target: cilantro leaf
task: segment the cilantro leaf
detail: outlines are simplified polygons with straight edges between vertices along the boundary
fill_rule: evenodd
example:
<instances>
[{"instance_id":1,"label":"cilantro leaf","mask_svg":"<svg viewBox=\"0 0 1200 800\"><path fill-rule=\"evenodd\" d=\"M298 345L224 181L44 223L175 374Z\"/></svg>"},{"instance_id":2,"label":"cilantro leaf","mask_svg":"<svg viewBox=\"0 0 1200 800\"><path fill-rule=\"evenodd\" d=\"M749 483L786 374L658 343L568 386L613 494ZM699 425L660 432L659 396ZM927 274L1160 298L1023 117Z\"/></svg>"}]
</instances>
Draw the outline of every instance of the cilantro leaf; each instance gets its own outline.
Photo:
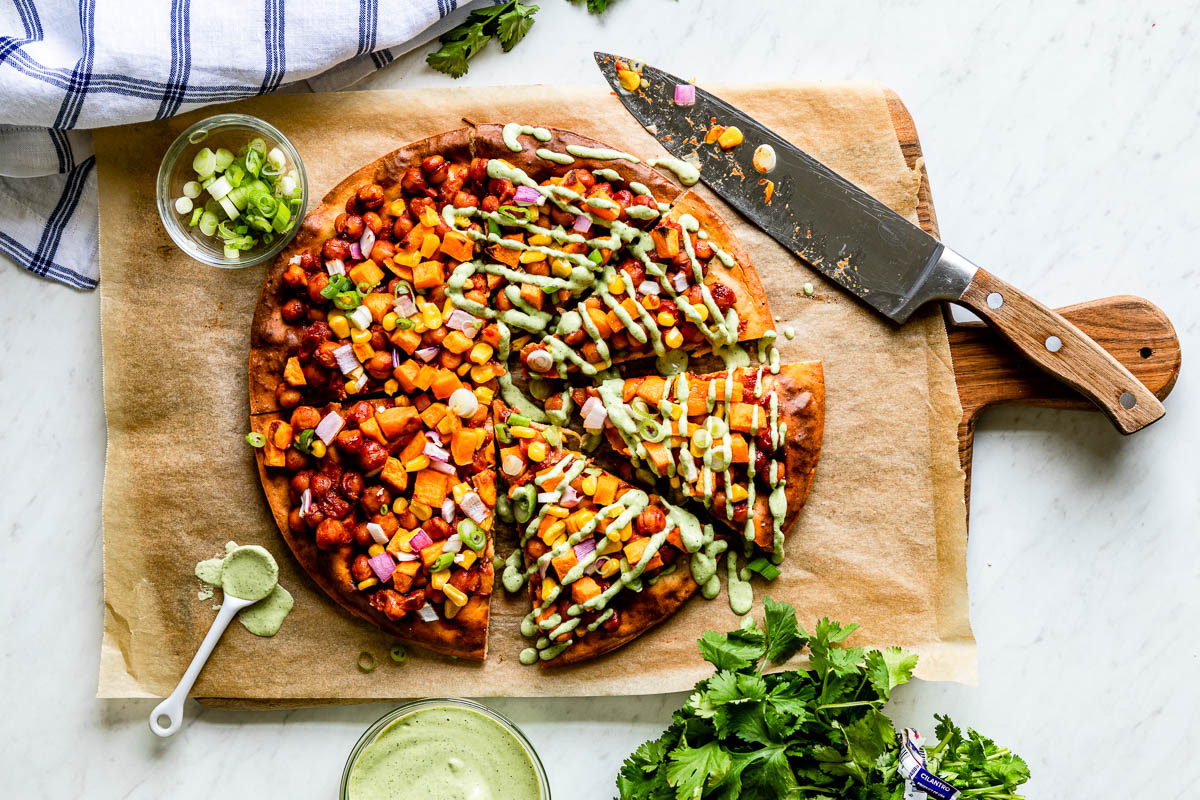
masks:
<instances>
[{"instance_id":1,"label":"cilantro leaf","mask_svg":"<svg viewBox=\"0 0 1200 800\"><path fill-rule=\"evenodd\" d=\"M442 48L428 55L426 60L431 68L457 78L467 73L469 60L480 51L490 38L484 31L484 25L480 23L462 25L441 38Z\"/></svg>"},{"instance_id":2,"label":"cilantro leaf","mask_svg":"<svg viewBox=\"0 0 1200 800\"><path fill-rule=\"evenodd\" d=\"M766 636L769 643L765 658L774 663L780 663L788 659L807 644L807 637L797 623L795 610L789 603L777 603L769 596L764 598Z\"/></svg>"},{"instance_id":3,"label":"cilantro leaf","mask_svg":"<svg viewBox=\"0 0 1200 800\"><path fill-rule=\"evenodd\" d=\"M887 700L895 687L908 682L918 661L917 655L905 651L898 647L891 647L882 651L873 650L866 654L867 677L880 699Z\"/></svg>"},{"instance_id":4,"label":"cilantro leaf","mask_svg":"<svg viewBox=\"0 0 1200 800\"><path fill-rule=\"evenodd\" d=\"M710 777L716 782L721 780L732 766L732 758L717 741L710 741L697 748L692 748L685 742L670 752L667 763L666 780L675 789L678 798L700 797L705 783Z\"/></svg>"},{"instance_id":5,"label":"cilantro leaf","mask_svg":"<svg viewBox=\"0 0 1200 800\"><path fill-rule=\"evenodd\" d=\"M431 68L458 78L468 71L468 62L494 37L498 38L504 51L509 51L524 37L534 22L532 17L540 8L536 5L525 5L516 0L470 12L465 22L439 37L440 49L428 55L426 60Z\"/></svg>"},{"instance_id":6,"label":"cilantro leaf","mask_svg":"<svg viewBox=\"0 0 1200 800\"><path fill-rule=\"evenodd\" d=\"M508 52L522 39L534 23L533 16L540 8L536 5L524 5L514 0L511 10L497 16L496 35L504 51Z\"/></svg>"},{"instance_id":7,"label":"cilantro leaf","mask_svg":"<svg viewBox=\"0 0 1200 800\"><path fill-rule=\"evenodd\" d=\"M607 9L612 0L586 0L587 9L593 13L602 13ZM578 3L582 0L570 0L574 3Z\"/></svg>"},{"instance_id":8,"label":"cilantro leaf","mask_svg":"<svg viewBox=\"0 0 1200 800\"><path fill-rule=\"evenodd\" d=\"M699 640L699 646L702 656L718 669L741 670L748 669L756 666L766 652L765 637L757 627L740 629L726 634L720 634L710 631L704 633Z\"/></svg>"}]
</instances>

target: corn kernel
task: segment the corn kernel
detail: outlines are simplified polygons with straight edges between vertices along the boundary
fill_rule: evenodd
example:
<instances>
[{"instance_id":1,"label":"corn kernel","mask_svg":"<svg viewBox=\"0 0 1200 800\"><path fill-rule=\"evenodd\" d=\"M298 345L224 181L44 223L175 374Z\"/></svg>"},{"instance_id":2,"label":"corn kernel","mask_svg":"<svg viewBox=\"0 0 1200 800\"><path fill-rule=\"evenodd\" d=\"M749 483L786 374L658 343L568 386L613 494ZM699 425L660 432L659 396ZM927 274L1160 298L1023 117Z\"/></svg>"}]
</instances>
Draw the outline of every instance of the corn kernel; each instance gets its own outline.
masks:
<instances>
[{"instance_id":1,"label":"corn kernel","mask_svg":"<svg viewBox=\"0 0 1200 800\"><path fill-rule=\"evenodd\" d=\"M366 343L370 341L372 337L372 334L370 330L359 330L356 328L350 332L350 337L353 343Z\"/></svg>"},{"instance_id":2,"label":"corn kernel","mask_svg":"<svg viewBox=\"0 0 1200 800\"><path fill-rule=\"evenodd\" d=\"M471 349L468 355L469 361L474 364L479 365L486 363L491 357L494 351L492 346L484 342L477 342Z\"/></svg>"},{"instance_id":3,"label":"corn kernel","mask_svg":"<svg viewBox=\"0 0 1200 800\"><path fill-rule=\"evenodd\" d=\"M437 227L439 220L438 214L433 205L431 204L422 209L420 215L420 220L426 227L433 228Z\"/></svg>"},{"instance_id":4,"label":"corn kernel","mask_svg":"<svg viewBox=\"0 0 1200 800\"><path fill-rule=\"evenodd\" d=\"M652 311L657 310L660 306L660 298L656 295L646 295L641 300L641 305L646 309Z\"/></svg>"},{"instance_id":5,"label":"corn kernel","mask_svg":"<svg viewBox=\"0 0 1200 800\"><path fill-rule=\"evenodd\" d=\"M624 282L619 274L614 274L609 280L607 284L608 291L613 295L621 295L625 293L626 289Z\"/></svg>"},{"instance_id":6,"label":"corn kernel","mask_svg":"<svg viewBox=\"0 0 1200 800\"><path fill-rule=\"evenodd\" d=\"M429 457L423 454L404 463L405 470L409 472L416 472L428 468L430 463Z\"/></svg>"},{"instance_id":7,"label":"corn kernel","mask_svg":"<svg viewBox=\"0 0 1200 800\"><path fill-rule=\"evenodd\" d=\"M443 323L443 317L435 304L431 303L425 303L421 310L421 319L429 331L440 327Z\"/></svg>"},{"instance_id":8,"label":"corn kernel","mask_svg":"<svg viewBox=\"0 0 1200 800\"><path fill-rule=\"evenodd\" d=\"M390 396L395 395L399 388L398 380L390 378L384 384L384 391Z\"/></svg>"},{"instance_id":9,"label":"corn kernel","mask_svg":"<svg viewBox=\"0 0 1200 800\"><path fill-rule=\"evenodd\" d=\"M670 477L669 482L672 487L676 489L679 489L681 485L681 481L677 475Z\"/></svg>"},{"instance_id":10,"label":"corn kernel","mask_svg":"<svg viewBox=\"0 0 1200 800\"><path fill-rule=\"evenodd\" d=\"M466 604L468 598L463 592L452 584L447 583L441 588L447 599L460 607Z\"/></svg>"},{"instance_id":11,"label":"corn kernel","mask_svg":"<svg viewBox=\"0 0 1200 800\"><path fill-rule=\"evenodd\" d=\"M448 599L443 603L443 617L447 619L454 619L457 615L460 609L460 607L456 605Z\"/></svg>"},{"instance_id":12,"label":"corn kernel","mask_svg":"<svg viewBox=\"0 0 1200 800\"><path fill-rule=\"evenodd\" d=\"M395 312L389 312L381 319L381 325L385 331L393 331L397 324L399 317Z\"/></svg>"},{"instance_id":13,"label":"corn kernel","mask_svg":"<svg viewBox=\"0 0 1200 800\"><path fill-rule=\"evenodd\" d=\"M378 579L374 577L370 577L358 583L356 588L360 591L362 591L375 586L379 583Z\"/></svg>"},{"instance_id":14,"label":"corn kernel","mask_svg":"<svg viewBox=\"0 0 1200 800\"><path fill-rule=\"evenodd\" d=\"M586 509L582 509L571 514L567 519L567 530L572 533L577 533L592 521L595 517L595 513Z\"/></svg>"},{"instance_id":15,"label":"corn kernel","mask_svg":"<svg viewBox=\"0 0 1200 800\"><path fill-rule=\"evenodd\" d=\"M620 532L620 538L622 542L627 542L632 537L633 533L632 524L627 524Z\"/></svg>"},{"instance_id":16,"label":"corn kernel","mask_svg":"<svg viewBox=\"0 0 1200 800\"><path fill-rule=\"evenodd\" d=\"M562 519L556 521L549 526L542 532L541 536L545 542L549 543L564 533L566 525Z\"/></svg>"},{"instance_id":17,"label":"corn kernel","mask_svg":"<svg viewBox=\"0 0 1200 800\"><path fill-rule=\"evenodd\" d=\"M624 505L618 502L613 504L609 508L609 512L606 519L610 522L624 513L625 509Z\"/></svg>"},{"instance_id":18,"label":"corn kernel","mask_svg":"<svg viewBox=\"0 0 1200 800\"><path fill-rule=\"evenodd\" d=\"M541 246L545 246L551 244L551 237L547 234L536 234L529 237L527 241L528 245Z\"/></svg>"},{"instance_id":19,"label":"corn kernel","mask_svg":"<svg viewBox=\"0 0 1200 800\"><path fill-rule=\"evenodd\" d=\"M609 558L605 560L598 570L602 578L611 578L620 570L620 562L616 559Z\"/></svg>"},{"instance_id":20,"label":"corn kernel","mask_svg":"<svg viewBox=\"0 0 1200 800\"><path fill-rule=\"evenodd\" d=\"M388 204L388 213L392 216L401 216L407 211L405 199L401 198L397 198Z\"/></svg>"},{"instance_id":21,"label":"corn kernel","mask_svg":"<svg viewBox=\"0 0 1200 800\"><path fill-rule=\"evenodd\" d=\"M588 476L583 478L581 485L582 492L589 496L594 495L597 487L597 478L594 476Z\"/></svg>"},{"instance_id":22,"label":"corn kernel","mask_svg":"<svg viewBox=\"0 0 1200 800\"><path fill-rule=\"evenodd\" d=\"M365 363L374 355L375 351L368 342L356 342L353 345L353 351L355 355L361 363Z\"/></svg>"},{"instance_id":23,"label":"corn kernel","mask_svg":"<svg viewBox=\"0 0 1200 800\"><path fill-rule=\"evenodd\" d=\"M371 545L368 550L368 556L373 557L383 554L381 553L385 552L384 546L376 543Z\"/></svg>"},{"instance_id":24,"label":"corn kernel","mask_svg":"<svg viewBox=\"0 0 1200 800\"><path fill-rule=\"evenodd\" d=\"M693 307L697 314L700 321L703 322L709 318L709 311L707 305L701 303L694 306Z\"/></svg>"},{"instance_id":25,"label":"corn kernel","mask_svg":"<svg viewBox=\"0 0 1200 800\"><path fill-rule=\"evenodd\" d=\"M480 386L473 389L477 399L481 405L488 405L493 401L495 392L490 387Z\"/></svg>"},{"instance_id":26,"label":"corn kernel","mask_svg":"<svg viewBox=\"0 0 1200 800\"><path fill-rule=\"evenodd\" d=\"M634 92L641 86L641 74L630 70L618 69L617 73L620 84L626 91Z\"/></svg>"},{"instance_id":27,"label":"corn kernel","mask_svg":"<svg viewBox=\"0 0 1200 800\"><path fill-rule=\"evenodd\" d=\"M358 389L356 383L348 380L344 386L344 390L347 395L353 395L358 393Z\"/></svg>"},{"instance_id":28,"label":"corn kernel","mask_svg":"<svg viewBox=\"0 0 1200 800\"><path fill-rule=\"evenodd\" d=\"M327 322L332 332L340 338L347 338L351 332L349 322L345 316L341 314L337 315L330 314L327 320Z\"/></svg>"},{"instance_id":29,"label":"corn kernel","mask_svg":"<svg viewBox=\"0 0 1200 800\"><path fill-rule=\"evenodd\" d=\"M460 366L455 369L455 373L462 377L466 377L473 365L469 362L465 360Z\"/></svg>"},{"instance_id":30,"label":"corn kernel","mask_svg":"<svg viewBox=\"0 0 1200 800\"><path fill-rule=\"evenodd\" d=\"M733 484L729 489L729 499L733 502L739 502L746 499L748 496L748 490L739 484Z\"/></svg>"},{"instance_id":31,"label":"corn kernel","mask_svg":"<svg viewBox=\"0 0 1200 800\"><path fill-rule=\"evenodd\" d=\"M656 316L656 320L659 325L665 327L672 326L674 323L674 315L666 311L662 311Z\"/></svg>"},{"instance_id":32,"label":"corn kernel","mask_svg":"<svg viewBox=\"0 0 1200 800\"><path fill-rule=\"evenodd\" d=\"M410 508L406 498L401 497L395 499L392 504L392 511L396 514L402 514Z\"/></svg>"},{"instance_id":33,"label":"corn kernel","mask_svg":"<svg viewBox=\"0 0 1200 800\"><path fill-rule=\"evenodd\" d=\"M723 149L727 150L741 144L744 139L742 132L735 126L729 126L721 133L717 139L717 144Z\"/></svg>"},{"instance_id":34,"label":"corn kernel","mask_svg":"<svg viewBox=\"0 0 1200 800\"><path fill-rule=\"evenodd\" d=\"M567 509L559 505L553 504L545 506L545 516L560 519L565 519L572 513Z\"/></svg>"},{"instance_id":35,"label":"corn kernel","mask_svg":"<svg viewBox=\"0 0 1200 800\"><path fill-rule=\"evenodd\" d=\"M555 258L551 260L551 273L557 277L564 278L569 278L572 273L572 267L568 262L560 258Z\"/></svg>"},{"instance_id":36,"label":"corn kernel","mask_svg":"<svg viewBox=\"0 0 1200 800\"><path fill-rule=\"evenodd\" d=\"M675 349L680 347L683 342L683 337L681 331L676 327L672 327L664 336L664 343L669 348Z\"/></svg>"},{"instance_id":37,"label":"corn kernel","mask_svg":"<svg viewBox=\"0 0 1200 800\"><path fill-rule=\"evenodd\" d=\"M535 430L532 428L524 426L517 426L509 428L509 433L516 438L534 438L536 434Z\"/></svg>"},{"instance_id":38,"label":"corn kernel","mask_svg":"<svg viewBox=\"0 0 1200 800\"><path fill-rule=\"evenodd\" d=\"M549 600L554 590L558 585L554 578L548 575L543 579L541 587L541 599L543 603L549 602Z\"/></svg>"},{"instance_id":39,"label":"corn kernel","mask_svg":"<svg viewBox=\"0 0 1200 800\"><path fill-rule=\"evenodd\" d=\"M439 238L436 234L430 233L424 235L420 249L420 253L422 257L429 258L439 249L441 242Z\"/></svg>"},{"instance_id":40,"label":"corn kernel","mask_svg":"<svg viewBox=\"0 0 1200 800\"><path fill-rule=\"evenodd\" d=\"M537 463L544 461L547 455L547 447L544 442L538 441L534 441L529 444L527 453L531 461Z\"/></svg>"},{"instance_id":41,"label":"corn kernel","mask_svg":"<svg viewBox=\"0 0 1200 800\"><path fill-rule=\"evenodd\" d=\"M408 510L422 522L426 521L432 516L433 510L429 505L419 501L414 501L409 504Z\"/></svg>"},{"instance_id":42,"label":"corn kernel","mask_svg":"<svg viewBox=\"0 0 1200 800\"><path fill-rule=\"evenodd\" d=\"M450 576L450 569L443 569L431 574L430 579L430 585L435 589L444 591Z\"/></svg>"},{"instance_id":43,"label":"corn kernel","mask_svg":"<svg viewBox=\"0 0 1200 800\"><path fill-rule=\"evenodd\" d=\"M461 560L458 565L463 569L470 569L478 557L477 555L473 550L465 549L461 552Z\"/></svg>"},{"instance_id":44,"label":"corn kernel","mask_svg":"<svg viewBox=\"0 0 1200 800\"><path fill-rule=\"evenodd\" d=\"M315 438L310 446L310 450L313 456L317 458L323 457L326 453L326 446L324 442Z\"/></svg>"},{"instance_id":45,"label":"corn kernel","mask_svg":"<svg viewBox=\"0 0 1200 800\"><path fill-rule=\"evenodd\" d=\"M519 259L519 263L525 264L541 262L547 260L547 255L543 252L531 250L526 250L521 252Z\"/></svg>"},{"instance_id":46,"label":"corn kernel","mask_svg":"<svg viewBox=\"0 0 1200 800\"><path fill-rule=\"evenodd\" d=\"M605 534L606 540L616 543L620 543L620 531L613 527L611 527L605 530Z\"/></svg>"},{"instance_id":47,"label":"corn kernel","mask_svg":"<svg viewBox=\"0 0 1200 800\"><path fill-rule=\"evenodd\" d=\"M596 553L601 556L617 552L621 550L621 546L619 542L604 537L597 546L596 549Z\"/></svg>"}]
</instances>

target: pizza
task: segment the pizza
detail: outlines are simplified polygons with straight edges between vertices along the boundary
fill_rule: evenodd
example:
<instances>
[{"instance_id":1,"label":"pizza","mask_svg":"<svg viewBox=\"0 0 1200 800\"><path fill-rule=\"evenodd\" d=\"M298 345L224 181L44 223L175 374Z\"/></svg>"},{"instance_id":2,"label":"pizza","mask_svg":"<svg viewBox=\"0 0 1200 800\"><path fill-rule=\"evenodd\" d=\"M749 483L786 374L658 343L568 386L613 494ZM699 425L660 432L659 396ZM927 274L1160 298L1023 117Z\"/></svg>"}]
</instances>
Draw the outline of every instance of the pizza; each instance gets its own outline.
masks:
<instances>
[{"instance_id":1,"label":"pizza","mask_svg":"<svg viewBox=\"0 0 1200 800\"><path fill-rule=\"evenodd\" d=\"M772 335L774 327L758 275L733 231L702 198L625 153L569 131L508 124L465 127L407 145L359 169L333 188L306 217L297 235L267 271L252 324L248 391L253 430L263 438L256 458L274 517L299 563L337 604L397 637L451 656L485 659L489 602L495 581L495 523L543 470L568 461L629 500L579 499L579 511L638 506L629 521L632 539L606 545L587 581L542 572L539 560L562 543L534 536L509 557L511 583L526 575L536 598L553 581L572 596L640 582L641 591L612 590L612 605L582 612L570 636L548 629L536 660L568 664L609 651L665 618L697 589L692 565L704 567L727 533L717 493L697 504L704 482L645 487L603 470L577 449L554 447L561 460L548 466L519 446L528 480L504 472L496 453L514 457L511 430L534 431L541 447L572 437L562 426L588 421L580 411L632 361L713 352ZM788 509L771 529L793 522L817 459L823 403L819 367L799 373L789 366L765 379L790 432L770 452L779 472L767 488L787 487ZM617 450L647 463L645 442L613 441ZM557 514L569 506L535 497L535 513ZM713 481L733 490L737 469ZM775 541L756 529L754 538L768 551ZM673 527L651 531L660 513ZM744 387L751 375L737 372L732 383ZM735 403L723 403L717 413L739 413ZM532 623L563 616L572 604ZM719 535L697 513L717 521ZM531 424L509 425L512 413Z\"/></svg>"}]
</instances>

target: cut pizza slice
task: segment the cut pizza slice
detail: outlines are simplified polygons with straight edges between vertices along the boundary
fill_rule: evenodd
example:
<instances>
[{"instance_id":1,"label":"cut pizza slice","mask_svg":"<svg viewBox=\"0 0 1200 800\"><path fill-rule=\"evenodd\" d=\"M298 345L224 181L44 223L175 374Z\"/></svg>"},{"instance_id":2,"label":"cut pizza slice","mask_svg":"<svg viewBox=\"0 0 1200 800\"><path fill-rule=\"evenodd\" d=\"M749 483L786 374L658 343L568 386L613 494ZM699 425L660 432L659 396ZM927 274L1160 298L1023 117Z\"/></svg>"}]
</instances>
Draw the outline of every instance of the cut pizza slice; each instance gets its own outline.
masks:
<instances>
[{"instance_id":1,"label":"cut pizza slice","mask_svg":"<svg viewBox=\"0 0 1200 800\"><path fill-rule=\"evenodd\" d=\"M398 398L360 401L352 405L298 406L288 417L276 412L253 417L254 428L263 438L258 454L260 474L272 512L283 535L302 567L343 608L401 639L449 655L476 660L485 658L490 594L493 582L493 511L496 499L495 454L488 391L462 389L443 402L426 392Z\"/></svg>"},{"instance_id":2,"label":"cut pizza slice","mask_svg":"<svg viewBox=\"0 0 1200 800\"><path fill-rule=\"evenodd\" d=\"M716 558L725 542L715 542L712 525L702 526L694 515L656 495L648 494L593 463L588 457L567 447L570 431L535 424L498 402L494 412L499 447L501 480L520 538L520 546L505 566L504 587L515 592L526 579L533 609L522 623L522 632L536 643L521 654L522 663L539 662L544 667L569 665L590 659L620 647L671 616L698 589L697 576L703 583L713 579Z\"/></svg>"},{"instance_id":3,"label":"cut pizza slice","mask_svg":"<svg viewBox=\"0 0 1200 800\"><path fill-rule=\"evenodd\" d=\"M580 411L585 430L602 431L616 451L670 484L679 496L695 499L709 509L712 517L781 558L783 541L806 501L820 453L824 418L824 382L821 362L783 364L775 374L766 365L706 374L683 373L667 378L656 376L611 380L589 390Z\"/></svg>"}]
</instances>

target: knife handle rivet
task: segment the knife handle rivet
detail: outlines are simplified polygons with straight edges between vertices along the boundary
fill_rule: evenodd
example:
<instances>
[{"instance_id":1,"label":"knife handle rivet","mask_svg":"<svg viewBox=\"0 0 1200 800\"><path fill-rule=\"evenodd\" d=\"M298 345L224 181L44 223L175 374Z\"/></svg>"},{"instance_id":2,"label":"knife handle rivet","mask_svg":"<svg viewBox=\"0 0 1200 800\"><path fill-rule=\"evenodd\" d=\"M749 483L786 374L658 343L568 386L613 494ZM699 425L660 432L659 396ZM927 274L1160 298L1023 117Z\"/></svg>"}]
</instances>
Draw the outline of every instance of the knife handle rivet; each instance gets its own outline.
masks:
<instances>
[{"instance_id":1,"label":"knife handle rivet","mask_svg":"<svg viewBox=\"0 0 1200 800\"><path fill-rule=\"evenodd\" d=\"M1052 335L1045 340L1045 346L1047 350L1053 353L1057 353L1062 347L1062 342L1059 337Z\"/></svg>"},{"instance_id":2,"label":"knife handle rivet","mask_svg":"<svg viewBox=\"0 0 1200 800\"><path fill-rule=\"evenodd\" d=\"M1128 410L1133 408L1137 404L1137 399L1132 393L1127 391L1121 394L1119 398L1119 401L1122 407Z\"/></svg>"},{"instance_id":3,"label":"knife handle rivet","mask_svg":"<svg viewBox=\"0 0 1200 800\"><path fill-rule=\"evenodd\" d=\"M992 292L987 295L986 300L988 306L993 309L998 309L1002 307L1004 302L1003 296L997 292Z\"/></svg>"}]
</instances>

